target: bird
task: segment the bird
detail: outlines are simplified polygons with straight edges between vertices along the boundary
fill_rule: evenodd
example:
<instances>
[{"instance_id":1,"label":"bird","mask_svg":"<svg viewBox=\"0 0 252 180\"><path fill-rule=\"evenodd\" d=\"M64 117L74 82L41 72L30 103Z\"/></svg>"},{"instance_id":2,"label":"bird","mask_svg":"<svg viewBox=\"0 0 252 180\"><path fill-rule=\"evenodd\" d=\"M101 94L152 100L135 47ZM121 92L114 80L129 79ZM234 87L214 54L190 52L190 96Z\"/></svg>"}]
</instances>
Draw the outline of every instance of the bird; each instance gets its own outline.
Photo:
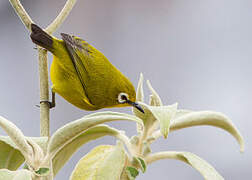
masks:
<instances>
[{"instance_id":1,"label":"bird","mask_svg":"<svg viewBox=\"0 0 252 180\"><path fill-rule=\"evenodd\" d=\"M137 108L140 112L144 113L143 108L136 101L136 93L134 87L128 78L121 73L101 52L84 40L76 36L70 35L65 33L61 33L62 39L59 39L47 33L36 24L31 24L31 32L30 37L33 43L49 51L54 55L50 69L50 76L52 83L52 102L47 101L52 109L55 105L55 92L61 96L67 101L78 108L90 111L98 110L103 108L107 108L131 106Z\"/></svg>"}]
</instances>

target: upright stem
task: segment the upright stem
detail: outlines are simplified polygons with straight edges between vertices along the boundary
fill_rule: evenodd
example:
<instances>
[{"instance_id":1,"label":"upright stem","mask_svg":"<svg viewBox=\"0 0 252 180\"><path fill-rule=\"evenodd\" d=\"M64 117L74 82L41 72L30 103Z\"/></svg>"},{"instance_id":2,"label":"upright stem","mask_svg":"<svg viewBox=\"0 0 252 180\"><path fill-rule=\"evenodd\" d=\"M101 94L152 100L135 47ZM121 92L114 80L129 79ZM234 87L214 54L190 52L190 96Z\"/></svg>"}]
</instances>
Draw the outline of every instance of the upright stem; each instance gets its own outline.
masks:
<instances>
[{"instance_id":1,"label":"upright stem","mask_svg":"<svg viewBox=\"0 0 252 180\"><path fill-rule=\"evenodd\" d=\"M30 17L23 7L19 0L9 0L10 2L10 3L23 23L27 28L30 32L31 30L31 23L33 23L32 19Z\"/></svg>"},{"instance_id":2,"label":"upright stem","mask_svg":"<svg viewBox=\"0 0 252 180\"><path fill-rule=\"evenodd\" d=\"M49 101L49 90L48 71L47 52L46 50L40 47L38 47L39 61L39 75L40 93L40 102L41 100L40 107L40 135L49 137L50 136L50 132L49 113L49 109L50 109L48 101Z\"/></svg>"},{"instance_id":3,"label":"upright stem","mask_svg":"<svg viewBox=\"0 0 252 180\"><path fill-rule=\"evenodd\" d=\"M143 144L146 140L148 133L148 129L149 131L148 126L145 126L142 134L140 137L140 139L138 145L138 151L137 151L139 156L142 156L143 149L143 145L145 144Z\"/></svg>"},{"instance_id":4,"label":"upright stem","mask_svg":"<svg viewBox=\"0 0 252 180\"><path fill-rule=\"evenodd\" d=\"M40 92L40 101L43 101L40 105L40 135L43 136L48 136L48 138L50 134L49 117L49 104L44 101L49 101L49 91L48 72L47 51L39 47L38 49L39 59L39 70ZM46 29L46 31L50 34L51 34L61 25L72 9L73 7L76 2L76 0L67 0L67 1L65 5L62 10L56 18ZM30 17L23 7L19 0L9 0L11 4L22 21L29 31L31 31L31 23L33 23L32 19Z\"/></svg>"},{"instance_id":5,"label":"upright stem","mask_svg":"<svg viewBox=\"0 0 252 180\"><path fill-rule=\"evenodd\" d=\"M49 88L48 71L47 52L44 48L38 47L39 61L39 71L40 93L40 102L41 100L40 109L40 135L49 137L50 135L50 125L49 127L50 122L49 113L50 108L48 103L45 102L49 100ZM46 29L46 31L50 34L51 34L61 25L72 9L74 5L76 2L76 0L67 0L66 4L65 5L60 13L56 18ZM14 9L21 20L30 32L31 30L31 25L33 22L29 15L28 14L23 7L19 0L9 0ZM46 177L35 177L35 179L41 179L46 180L53 179L53 175L51 172L50 175ZM50 163L50 168L52 172L53 170L52 165Z\"/></svg>"}]
</instances>

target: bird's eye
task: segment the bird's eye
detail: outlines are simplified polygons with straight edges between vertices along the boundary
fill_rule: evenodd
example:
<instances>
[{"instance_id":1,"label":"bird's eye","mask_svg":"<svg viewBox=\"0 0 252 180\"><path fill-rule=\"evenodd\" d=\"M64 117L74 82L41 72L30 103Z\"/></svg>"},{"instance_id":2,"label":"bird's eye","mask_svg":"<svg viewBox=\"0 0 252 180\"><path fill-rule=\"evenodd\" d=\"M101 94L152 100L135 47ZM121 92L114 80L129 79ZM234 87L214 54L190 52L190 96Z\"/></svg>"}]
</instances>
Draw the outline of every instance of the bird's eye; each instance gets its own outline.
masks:
<instances>
[{"instance_id":1,"label":"bird's eye","mask_svg":"<svg viewBox=\"0 0 252 180\"><path fill-rule=\"evenodd\" d=\"M128 94L124 93L120 93L118 96L118 102L121 103L126 103L126 102L129 98Z\"/></svg>"}]
</instances>

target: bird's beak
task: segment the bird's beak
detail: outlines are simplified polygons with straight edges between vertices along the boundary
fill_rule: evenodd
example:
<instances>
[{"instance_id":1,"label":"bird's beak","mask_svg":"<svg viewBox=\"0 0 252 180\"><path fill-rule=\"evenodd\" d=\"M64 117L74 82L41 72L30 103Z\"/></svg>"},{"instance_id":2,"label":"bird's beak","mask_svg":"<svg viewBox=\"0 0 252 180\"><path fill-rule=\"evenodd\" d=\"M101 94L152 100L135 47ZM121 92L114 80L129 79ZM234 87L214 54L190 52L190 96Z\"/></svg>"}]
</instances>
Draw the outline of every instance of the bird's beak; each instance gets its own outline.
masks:
<instances>
[{"instance_id":1,"label":"bird's beak","mask_svg":"<svg viewBox=\"0 0 252 180\"><path fill-rule=\"evenodd\" d=\"M138 103L130 101L131 100L128 100L125 102L139 110L140 112L144 113L144 110L143 109Z\"/></svg>"}]
</instances>

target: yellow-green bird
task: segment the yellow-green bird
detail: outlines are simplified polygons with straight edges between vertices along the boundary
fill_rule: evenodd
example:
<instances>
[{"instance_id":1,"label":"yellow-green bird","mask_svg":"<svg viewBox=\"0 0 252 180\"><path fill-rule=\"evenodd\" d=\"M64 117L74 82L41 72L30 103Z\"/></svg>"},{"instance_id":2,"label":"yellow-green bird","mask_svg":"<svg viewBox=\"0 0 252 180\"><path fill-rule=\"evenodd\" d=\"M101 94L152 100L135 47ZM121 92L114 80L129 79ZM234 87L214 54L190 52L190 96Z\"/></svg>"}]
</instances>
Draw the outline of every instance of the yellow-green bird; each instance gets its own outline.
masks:
<instances>
[{"instance_id":1,"label":"yellow-green bird","mask_svg":"<svg viewBox=\"0 0 252 180\"><path fill-rule=\"evenodd\" d=\"M87 110L96 110L104 108L132 106L138 109L139 111L144 112L140 105L136 103L136 94L133 84L114 66L113 66L103 54L84 40L78 37L62 33L61 32L62 40L56 38L48 34L35 24L31 24L31 28L32 32L30 36L34 43L50 51L53 55L53 59L50 72L51 79L53 84L52 89L53 94L57 93L69 102L79 108ZM53 102L49 105L54 106L55 105L54 96L53 97Z\"/></svg>"}]
</instances>

